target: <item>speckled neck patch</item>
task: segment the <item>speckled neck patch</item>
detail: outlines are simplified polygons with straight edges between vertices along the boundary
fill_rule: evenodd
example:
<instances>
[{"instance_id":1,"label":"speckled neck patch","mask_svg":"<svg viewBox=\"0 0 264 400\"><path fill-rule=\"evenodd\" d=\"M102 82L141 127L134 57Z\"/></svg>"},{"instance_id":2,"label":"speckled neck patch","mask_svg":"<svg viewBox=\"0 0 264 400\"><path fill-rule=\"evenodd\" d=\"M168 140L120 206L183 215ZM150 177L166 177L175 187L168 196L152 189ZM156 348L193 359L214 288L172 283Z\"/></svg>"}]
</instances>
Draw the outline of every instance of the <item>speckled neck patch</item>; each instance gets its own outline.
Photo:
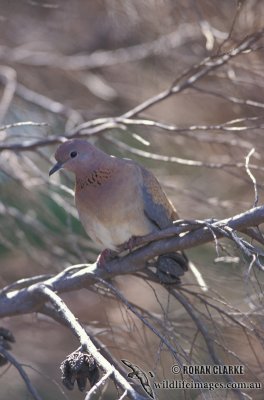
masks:
<instances>
[{"instance_id":1,"label":"speckled neck patch","mask_svg":"<svg viewBox=\"0 0 264 400\"><path fill-rule=\"evenodd\" d=\"M113 173L113 170L109 168L101 168L94 170L86 175L86 177L79 178L76 180L76 184L77 188L81 189L81 190L88 186L98 187L102 185L107 181L109 180Z\"/></svg>"}]
</instances>

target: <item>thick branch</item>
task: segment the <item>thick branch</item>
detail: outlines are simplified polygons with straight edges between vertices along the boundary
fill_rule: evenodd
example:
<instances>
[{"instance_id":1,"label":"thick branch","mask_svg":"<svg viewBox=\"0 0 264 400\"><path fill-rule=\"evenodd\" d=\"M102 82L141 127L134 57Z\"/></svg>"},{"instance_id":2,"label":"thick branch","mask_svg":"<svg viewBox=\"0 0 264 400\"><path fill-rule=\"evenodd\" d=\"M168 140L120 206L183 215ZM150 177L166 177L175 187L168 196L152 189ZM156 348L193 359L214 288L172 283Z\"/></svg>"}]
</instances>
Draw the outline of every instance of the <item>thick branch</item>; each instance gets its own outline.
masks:
<instances>
[{"instance_id":1,"label":"thick branch","mask_svg":"<svg viewBox=\"0 0 264 400\"><path fill-rule=\"evenodd\" d=\"M168 238L168 234L167 229L156 234L162 236L163 233L165 238L158 240L138 249L127 255L114 260L108 263L105 269L97 268L96 264L75 266L67 269L47 280L43 283L51 288L54 292L58 293L71 291L90 286L94 283L96 277L107 279L122 274L131 274L144 268L148 260L161 254L165 254L169 252L178 251L194 247L215 240L215 237L219 238L225 236L218 228L228 227L234 230L244 230L249 227L257 226L264 222L264 206L260 206L252 209L228 219L222 220L211 224L210 230L207 226L199 228L184 235ZM31 285L30 287L6 293L2 293L0 299L0 317L29 313L39 310L43 305L44 300L35 294L35 286ZM188 229L188 225L186 225L186 232ZM218 229L215 232L214 227Z\"/></svg>"}]
</instances>

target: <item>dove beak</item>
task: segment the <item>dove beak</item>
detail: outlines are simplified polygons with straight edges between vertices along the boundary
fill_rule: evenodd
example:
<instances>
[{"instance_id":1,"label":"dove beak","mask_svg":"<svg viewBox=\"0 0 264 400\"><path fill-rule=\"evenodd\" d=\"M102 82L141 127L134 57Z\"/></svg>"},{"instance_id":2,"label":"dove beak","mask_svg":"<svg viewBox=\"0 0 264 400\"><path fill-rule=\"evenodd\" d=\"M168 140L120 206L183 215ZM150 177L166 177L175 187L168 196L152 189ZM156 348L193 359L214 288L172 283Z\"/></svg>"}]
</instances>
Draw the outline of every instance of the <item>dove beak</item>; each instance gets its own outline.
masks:
<instances>
[{"instance_id":1,"label":"dove beak","mask_svg":"<svg viewBox=\"0 0 264 400\"><path fill-rule=\"evenodd\" d=\"M49 173L49 177L50 176L62 168L63 168L63 163L59 162L58 162L50 169Z\"/></svg>"}]
</instances>

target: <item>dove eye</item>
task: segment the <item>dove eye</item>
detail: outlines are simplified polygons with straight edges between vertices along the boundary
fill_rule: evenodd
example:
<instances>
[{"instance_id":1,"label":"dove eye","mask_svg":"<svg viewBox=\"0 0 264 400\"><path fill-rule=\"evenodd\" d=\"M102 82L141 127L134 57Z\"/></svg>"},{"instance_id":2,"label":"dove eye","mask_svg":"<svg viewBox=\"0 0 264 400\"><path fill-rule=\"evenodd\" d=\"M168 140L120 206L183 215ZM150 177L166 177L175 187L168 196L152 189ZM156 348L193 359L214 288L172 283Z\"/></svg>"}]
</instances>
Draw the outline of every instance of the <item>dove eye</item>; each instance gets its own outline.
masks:
<instances>
[{"instance_id":1,"label":"dove eye","mask_svg":"<svg viewBox=\"0 0 264 400\"><path fill-rule=\"evenodd\" d=\"M77 155L77 151L72 151L70 154L71 159L72 158L75 158Z\"/></svg>"}]
</instances>

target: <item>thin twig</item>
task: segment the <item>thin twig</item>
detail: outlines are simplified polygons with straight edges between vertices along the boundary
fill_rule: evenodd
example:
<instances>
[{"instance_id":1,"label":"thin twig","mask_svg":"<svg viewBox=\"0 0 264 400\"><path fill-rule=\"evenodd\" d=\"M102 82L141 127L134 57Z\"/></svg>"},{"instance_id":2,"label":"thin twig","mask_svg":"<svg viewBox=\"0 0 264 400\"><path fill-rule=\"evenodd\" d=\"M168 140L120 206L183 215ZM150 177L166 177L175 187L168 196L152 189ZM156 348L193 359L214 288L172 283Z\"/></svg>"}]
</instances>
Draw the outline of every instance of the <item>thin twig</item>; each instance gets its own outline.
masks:
<instances>
[{"instance_id":1,"label":"thin twig","mask_svg":"<svg viewBox=\"0 0 264 400\"><path fill-rule=\"evenodd\" d=\"M113 137L105 137L105 139L110 142L115 144L118 147L129 152L138 156L150 159L157 161L169 162L187 166L192 167L197 167L217 169L232 168L245 168L245 164L241 162L242 163L225 163L215 162L213 163L187 159L184 159L180 157L163 155L147 151L133 147L125 143L124 142ZM250 165L250 169L264 170L264 167L259 166L255 165ZM1 145L0 150L1 152Z\"/></svg>"},{"instance_id":2,"label":"thin twig","mask_svg":"<svg viewBox=\"0 0 264 400\"><path fill-rule=\"evenodd\" d=\"M99 388L104 385L109 377L113 374L114 370L114 368L110 369L106 374L105 373L102 377L89 391L85 397L85 400L91 400L92 396L96 393Z\"/></svg>"},{"instance_id":3,"label":"thin twig","mask_svg":"<svg viewBox=\"0 0 264 400\"><path fill-rule=\"evenodd\" d=\"M133 314L137 316L143 324L147 326L157 337L159 337L163 344L168 348L175 358L180 365L182 365L182 362L180 361L178 353L168 340L152 325L149 322L125 297L119 290L110 283L101 278L98 278L98 281L111 290ZM182 356L185 357L185 361L188 362L188 358L187 353ZM180 350L184 351L183 349Z\"/></svg>"},{"instance_id":4,"label":"thin twig","mask_svg":"<svg viewBox=\"0 0 264 400\"><path fill-rule=\"evenodd\" d=\"M14 96L16 89L17 82L16 79L16 71L12 68L8 66L0 66L0 73L4 78L5 83L5 87L0 104L0 123L2 122L4 118L7 113Z\"/></svg>"},{"instance_id":5,"label":"thin twig","mask_svg":"<svg viewBox=\"0 0 264 400\"><path fill-rule=\"evenodd\" d=\"M100 368L107 373L113 376L114 380L118 386L127 391L129 398L136 400L146 400L146 397L141 395L135 391L129 383L101 354L88 336L86 332L82 327L73 314L66 305L56 293L47 286L43 284L36 284L34 288L35 295L41 295L47 300L51 302L53 306L59 314L65 321L66 325L70 328L74 335L78 337L82 347L82 351L87 351L93 357Z\"/></svg>"},{"instance_id":6,"label":"thin twig","mask_svg":"<svg viewBox=\"0 0 264 400\"><path fill-rule=\"evenodd\" d=\"M199 65L191 68L190 71L190 77L181 83L174 84L168 89L162 92L137 106L133 109L129 111L122 115L123 118L130 118L135 116L139 114L172 95L181 92L186 89L192 86L197 82L214 70L222 66L228 62L233 58L246 51L249 50L252 45L262 38L264 30L260 30L262 31L256 32L242 40L240 44L228 53L219 56L214 58L207 58L202 61ZM198 71L193 73L196 69Z\"/></svg>"},{"instance_id":7,"label":"thin twig","mask_svg":"<svg viewBox=\"0 0 264 400\"><path fill-rule=\"evenodd\" d=\"M203 337L209 353L213 361L217 365L224 365L223 361L219 358L214 348L213 343L213 339L207 330L202 321L196 314L195 309L185 297L179 291L173 290L168 289L170 293L174 295L174 296L182 305L186 310L190 316L193 320ZM236 394L238 395L239 399L244 400L244 393L237 389L233 389ZM233 383L235 382L231 375L225 375L226 382Z\"/></svg>"},{"instance_id":8,"label":"thin twig","mask_svg":"<svg viewBox=\"0 0 264 400\"><path fill-rule=\"evenodd\" d=\"M11 123L13 124L8 124L1 126L0 127L0 131L7 130L12 128L28 126L39 126L37 127L44 126L48 126L50 125L46 122L41 122L25 121L21 121L23 122Z\"/></svg>"},{"instance_id":9,"label":"thin twig","mask_svg":"<svg viewBox=\"0 0 264 400\"><path fill-rule=\"evenodd\" d=\"M103 343L92 333L92 329L88 326L85 326L85 330L97 349L98 349L104 358L107 359L110 364L115 367L126 380L127 377L127 372L125 368L115 359L111 353ZM54 320L55 321L64 326L67 326L67 324L62 316L58 314L56 310L51 306L47 304L44 304L42 308L38 312L42 314L48 316ZM135 390L139 391L141 390L141 386L134 383L134 386Z\"/></svg>"},{"instance_id":10,"label":"thin twig","mask_svg":"<svg viewBox=\"0 0 264 400\"><path fill-rule=\"evenodd\" d=\"M25 383L26 386L29 392L35 400L43 400L42 398L37 391L33 386L28 376L21 365L16 359L16 358L12 356L10 352L9 352L1 346L0 347L0 354L2 354L17 370Z\"/></svg>"},{"instance_id":11,"label":"thin twig","mask_svg":"<svg viewBox=\"0 0 264 400\"><path fill-rule=\"evenodd\" d=\"M154 54L164 54L164 52L169 52L173 49L183 45L191 39L195 37L199 34L199 30L192 24L185 23L180 25L176 30L170 33L163 35L152 41L139 44L125 48L121 48L114 50L102 51L97 51L91 54L76 54L69 56L52 52L38 51L33 51L29 49L12 48L5 46L0 46L0 59L27 65L40 66L48 66L65 70L77 71L104 67L141 60Z\"/></svg>"},{"instance_id":12,"label":"thin twig","mask_svg":"<svg viewBox=\"0 0 264 400\"><path fill-rule=\"evenodd\" d=\"M250 157L254 154L255 150L253 147L248 154L245 159L245 165L246 171L251 180L252 180L254 187L255 200L253 206L254 207L256 207L258 203L258 198L259 200L257 185L256 179L250 170L249 165Z\"/></svg>"}]
</instances>

